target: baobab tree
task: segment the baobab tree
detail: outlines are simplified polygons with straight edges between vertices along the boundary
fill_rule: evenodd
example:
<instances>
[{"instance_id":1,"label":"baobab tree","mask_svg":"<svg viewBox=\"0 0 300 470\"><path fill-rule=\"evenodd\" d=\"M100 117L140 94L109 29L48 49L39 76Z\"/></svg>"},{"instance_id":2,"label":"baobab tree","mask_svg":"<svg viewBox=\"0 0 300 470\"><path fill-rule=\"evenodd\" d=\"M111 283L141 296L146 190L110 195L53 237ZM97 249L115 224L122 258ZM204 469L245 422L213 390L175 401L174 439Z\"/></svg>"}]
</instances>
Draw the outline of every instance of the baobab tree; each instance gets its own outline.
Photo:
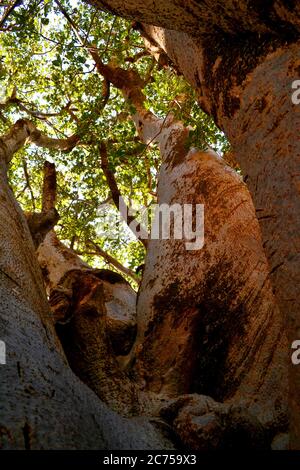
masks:
<instances>
[{"instance_id":1,"label":"baobab tree","mask_svg":"<svg viewBox=\"0 0 300 470\"><path fill-rule=\"evenodd\" d=\"M7 344L7 364L1 367L1 395L5 398L1 414L1 446L7 448L172 448L178 444L194 449L229 448L240 446L255 448L287 448L288 406L294 413L290 430L290 446L297 449L297 369L292 367L288 387L288 342L296 338L299 279L298 244L299 211L297 129L298 108L291 102L291 84L299 66L299 8L288 9L281 1L268 8L223 2L221 17L219 4L158 2L109 0L90 3L135 22L120 24L119 36L113 41L117 54L110 53L115 18L111 20L106 45L99 27L98 10L80 6L74 12L64 1L46 5L38 24L46 27L46 32L33 25L19 33L5 16L7 49L15 41L25 41L41 58L39 78L21 45L19 57L28 74L3 70L8 88L1 106L3 129L1 152L1 277L1 339ZM148 193L160 204L205 204L205 245L199 250L186 251L185 240L137 240L146 253L142 279L104 250L87 222L82 228L78 211L74 217L81 230L68 229L70 209L66 207L69 158L79 191L95 191L94 172L105 200L117 206L118 197L134 190L132 184L144 172ZM226 163L229 154L202 149L203 142L194 141L190 124L200 119L208 140L211 131L203 114L195 115L193 97L195 91L199 105L227 135L235 162L231 167ZM169 109L153 105L166 79L176 86L182 73L193 88L183 85L183 92L174 96ZM36 146L59 163L61 183L57 185L55 166L46 162L35 181L33 165L27 170ZM35 82L45 89L55 111L37 109L35 93L28 86ZM49 52L37 47L39 34L59 51L52 62L53 73L41 64ZM115 170L124 163L113 145L123 147L135 157L125 174ZM64 19L65 28L51 34L48 16L54 12ZM15 168L20 154L27 185L19 191ZM125 277L94 265L90 257L99 255ZM83 51L93 72L81 68ZM54 85L52 95L46 83L51 79ZM30 207L24 195L27 190L32 199ZM61 91L67 95L67 103L62 104ZM30 102L18 88L23 85ZM43 195L37 204L35 190ZM13 123L17 112L24 118ZM146 93L155 97L150 105ZM24 9L24 24L30 18ZM138 289L137 297L128 280ZM97 204L92 202L94 219ZM12 86L14 73L18 84ZM87 171L82 171L87 157ZM71 63L68 70L64 58Z\"/></svg>"}]
</instances>

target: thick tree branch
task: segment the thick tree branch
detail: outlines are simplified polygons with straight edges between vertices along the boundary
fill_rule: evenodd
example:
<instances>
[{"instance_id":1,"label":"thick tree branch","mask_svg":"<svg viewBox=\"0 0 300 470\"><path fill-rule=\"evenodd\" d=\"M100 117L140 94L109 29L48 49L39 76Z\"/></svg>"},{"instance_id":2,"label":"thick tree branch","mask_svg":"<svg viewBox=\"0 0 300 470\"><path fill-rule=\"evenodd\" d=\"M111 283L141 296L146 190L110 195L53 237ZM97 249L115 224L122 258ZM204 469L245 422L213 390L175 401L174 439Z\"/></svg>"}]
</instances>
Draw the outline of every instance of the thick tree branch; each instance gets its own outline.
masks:
<instances>
[{"instance_id":1,"label":"thick tree branch","mask_svg":"<svg viewBox=\"0 0 300 470\"><path fill-rule=\"evenodd\" d=\"M146 50L143 50L137 53L132 57L133 56L126 57L124 60L125 62L134 63L138 62L140 59L146 56L149 56L150 54L151 53Z\"/></svg>"},{"instance_id":2,"label":"thick tree branch","mask_svg":"<svg viewBox=\"0 0 300 470\"><path fill-rule=\"evenodd\" d=\"M52 230L58 221L59 217L58 213L55 208L47 212L35 213L25 213L27 221L33 240L34 244L36 248L41 244L48 232Z\"/></svg>"},{"instance_id":3,"label":"thick tree branch","mask_svg":"<svg viewBox=\"0 0 300 470\"><path fill-rule=\"evenodd\" d=\"M117 184L113 171L110 169L109 164L107 152L107 147L103 141L99 146L99 150L101 161L101 167L106 178L111 194L114 204L118 211L120 211L120 201L122 201L124 208L126 212L126 217L122 214L128 226L143 245L147 248L148 242L148 235L138 222L136 224L136 218L130 214L130 210L125 204ZM137 233L141 235L139 237Z\"/></svg>"},{"instance_id":4,"label":"thick tree branch","mask_svg":"<svg viewBox=\"0 0 300 470\"><path fill-rule=\"evenodd\" d=\"M119 271L128 276L132 279L138 284L140 283L140 279L131 269L127 268L124 266L117 260L100 247L100 246L91 240L87 240L87 244L91 246L92 246L95 251L94 253L89 253L100 256L111 265L113 266Z\"/></svg>"},{"instance_id":5,"label":"thick tree branch","mask_svg":"<svg viewBox=\"0 0 300 470\"><path fill-rule=\"evenodd\" d=\"M55 164L45 161L44 166L43 192L42 195L42 211L46 212L51 210L55 208L57 183L56 172Z\"/></svg>"},{"instance_id":6,"label":"thick tree branch","mask_svg":"<svg viewBox=\"0 0 300 470\"><path fill-rule=\"evenodd\" d=\"M33 207L34 211L35 209L35 199L31 185L30 180L30 175L29 175L27 163L26 158L23 158L23 167L26 183L23 193L27 187L28 188L30 193Z\"/></svg>"},{"instance_id":7,"label":"thick tree branch","mask_svg":"<svg viewBox=\"0 0 300 470\"><path fill-rule=\"evenodd\" d=\"M48 232L54 228L59 219L59 215L55 207L56 193L56 174L55 165L45 160L44 167L43 187L42 198L42 213L25 213L30 231L36 248L42 243Z\"/></svg>"},{"instance_id":8,"label":"thick tree branch","mask_svg":"<svg viewBox=\"0 0 300 470\"><path fill-rule=\"evenodd\" d=\"M62 5L59 0L55 0L55 2L70 25L81 45L88 51L95 62L97 71L102 75L104 79L103 94L105 106L109 96L109 83L122 91L127 101L131 103L136 110L133 117L136 127L142 141L148 144L154 142L160 142L161 132L166 123L168 128L171 116L164 120L157 117L151 112L144 107L145 95L141 92L148 80L143 80L137 72L133 70L128 70L103 63L97 47L92 45L82 38L78 28L68 13ZM147 122L147 126L143 125ZM164 140L163 135L161 140Z\"/></svg>"},{"instance_id":9,"label":"thick tree branch","mask_svg":"<svg viewBox=\"0 0 300 470\"><path fill-rule=\"evenodd\" d=\"M121 369L115 355L127 355L133 344L136 333L135 306L135 293L128 283L120 274L103 269L94 269L84 263L76 253L59 241L53 230L45 238L37 252L49 298L51 309L58 333L71 367L80 378L104 401L115 410L130 415L138 411L137 387Z\"/></svg>"},{"instance_id":10,"label":"thick tree branch","mask_svg":"<svg viewBox=\"0 0 300 470\"><path fill-rule=\"evenodd\" d=\"M6 163L9 163L15 153L28 142L30 142L40 147L51 149L55 149L67 152L73 149L79 141L79 137L75 134L65 139L59 139L48 137L38 130L32 121L25 119L21 119L16 122L4 136L0 137L0 159Z\"/></svg>"}]
</instances>

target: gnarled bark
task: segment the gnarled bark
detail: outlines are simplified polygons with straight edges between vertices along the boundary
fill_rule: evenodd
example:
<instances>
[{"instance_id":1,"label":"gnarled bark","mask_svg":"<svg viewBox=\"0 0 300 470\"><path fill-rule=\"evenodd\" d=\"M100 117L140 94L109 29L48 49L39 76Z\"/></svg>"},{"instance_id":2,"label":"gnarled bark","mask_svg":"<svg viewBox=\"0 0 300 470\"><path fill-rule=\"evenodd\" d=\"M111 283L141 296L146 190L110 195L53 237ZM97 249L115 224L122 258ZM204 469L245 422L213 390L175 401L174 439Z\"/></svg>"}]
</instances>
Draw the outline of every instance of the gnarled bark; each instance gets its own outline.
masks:
<instances>
[{"instance_id":1,"label":"gnarled bark","mask_svg":"<svg viewBox=\"0 0 300 470\"><path fill-rule=\"evenodd\" d=\"M44 277L57 332L62 344L70 365L74 372L105 402L112 408L126 415L136 414L138 410L138 404L135 386L121 369L116 356L128 354L136 336L136 322L135 318L136 310L136 295L130 286L119 274L106 270L100 270L89 268L75 253L60 242L55 233L50 232L38 249L38 258Z\"/></svg>"},{"instance_id":2,"label":"gnarled bark","mask_svg":"<svg viewBox=\"0 0 300 470\"><path fill-rule=\"evenodd\" d=\"M204 449L207 450L242 449L269 449L269 442L272 435L267 429L263 427L259 421L244 408L234 405L218 403L209 397L201 395L191 394L184 395L170 402L161 409L160 413L166 420L170 422L186 447L200 451Z\"/></svg>"}]
</instances>

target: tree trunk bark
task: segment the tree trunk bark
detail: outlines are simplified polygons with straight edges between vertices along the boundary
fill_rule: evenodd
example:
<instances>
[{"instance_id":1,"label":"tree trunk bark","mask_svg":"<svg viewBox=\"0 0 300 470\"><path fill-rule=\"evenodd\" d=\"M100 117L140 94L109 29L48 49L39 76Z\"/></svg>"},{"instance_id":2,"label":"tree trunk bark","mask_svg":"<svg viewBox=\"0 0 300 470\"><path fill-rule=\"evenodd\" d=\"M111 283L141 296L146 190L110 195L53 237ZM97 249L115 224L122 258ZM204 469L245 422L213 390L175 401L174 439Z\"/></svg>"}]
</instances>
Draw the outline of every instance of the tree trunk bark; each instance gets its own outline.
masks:
<instances>
[{"instance_id":1,"label":"tree trunk bark","mask_svg":"<svg viewBox=\"0 0 300 470\"><path fill-rule=\"evenodd\" d=\"M203 248L187 251L186 240L150 240L137 307L138 332L136 369L138 377L143 378L145 389L171 398L186 393L196 393L208 395L219 401L242 402L266 426L285 428L287 421L287 347L283 321L272 292L268 271L268 266L263 250L260 231L249 192L239 176L231 169L213 152L190 151L182 160L164 162L160 173L158 191L158 204L193 204L205 204L205 243Z\"/></svg>"},{"instance_id":2,"label":"tree trunk bark","mask_svg":"<svg viewBox=\"0 0 300 470\"><path fill-rule=\"evenodd\" d=\"M221 55L213 59L203 59L210 54L208 49L199 48L197 44L185 35L172 31L166 31L146 26L147 34L152 33L160 45L165 44L165 49L177 66L183 72L199 93L199 101L203 108L213 115L228 136L252 196L262 233L263 246L268 259L272 285L287 329L290 344L299 337L300 319L300 197L299 186L300 146L298 134L300 123L300 109L291 102L292 83L299 72L300 58L299 43L282 46L257 59L256 67L252 68L240 78L220 75L226 70L233 70L229 63L222 65L226 58ZM300 445L300 406L297 398L300 387L300 371L290 363L290 381L289 394L291 421L291 446L297 449ZM224 89L219 86L225 81L227 85ZM187 48L191 55L187 58Z\"/></svg>"},{"instance_id":3,"label":"tree trunk bark","mask_svg":"<svg viewBox=\"0 0 300 470\"><path fill-rule=\"evenodd\" d=\"M125 97L130 100L136 110L133 119L140 137L144 143L154 142L158 143L163 164L159 176L158 203L169 207L177 203L181 212L188 203L195 209L197 203L205 206L205 245L196 247L194 243L190 252L187 248L188 234L181 240L149 240L144 275L138 298L137 311L138 334L137 345L136 379L143 384L145 391L169 398L186 393L196 392L208 395L219 401L242 401L268 427L273 427L273 433L287 426L287 346L283 320L275 301L270 284L268 264L263 250L260 231L250 195L240 177L213 152L201 152L187 148L189 131L184 125L170 114L164 119L157 118L154 114L144 108L144 97L141 91L143 83L138 74L98 63L98 68L105 77L122 90Z\"/></svg>"},{"instance_id":4,"label":"tree trunk bark","mask_svg":"<svg viewBox=\"0 0 300 470\"><path fill-rule=\"evenodd\" d=\"M136 294L127 282L118 274L104 269L100 270L90 268L75 253L60 242L54 232L50 232L38 249L38 258L45 280L51 308L56 326L56 330L61 341L69 363L74 372L106 403L113 409L125 415L133 415L139 412L138 400L135 386L129 379L119 363L117 356L127 356L135 339L136 331Z\"/></svg>"},{"instance_id":5,"label":"tree trunk bark","mask_svg":"<svg viewBox=\"0 0 300 470\"><path fill-rule=\"evenodd\" d=\"M162 121L144 110L137 76L99 64L99 68L114 80L136 107L135 122L141 138L147 143L156 135L164 162L160 179L159 202L204 203L207 208L206 232L207 246L200 252L187 252L182 241L150 243L145 274L138 302L140 334L138 338L136 374L140 385L143 380L146 394L157 394L168 398L192 391L209 393L220 400L244 403L272 433L285 428L285 344L283 320L279 314L270 288L267 264L262 251L260 235L250 198L242 182L213 154L185 150L188 130L170 116ZM295 340L299 318L299 247L298 226L299 191L298 184L299 152L296 132L298 121L289 129L291 103L286 93L299 66L298 48L295 37L299 30L299 7L291 14L286 2L278 0L269 7L266 17L244 0L237 7L235 2L189 2L167 3L132 0L124 7L124 2L110 0L113 10L134 18L178 29L174 31L146 28L198 90L201 105L228 134L252 193L262 229L264 245L269 259L274 290L288 321L290 338ZM1 410L0 445L4 448L169 448L173 445L146 419L125 419L107 408L70 370L53 326L27 223L7 184L6 167L13 153L27 140L52 148L69 149L78 141L76 136L66 140L45 139L28 121L21 121L10 134L2 138L0 152L0 213L1 217L0 260L1 340L7 344L7 365L1 365L1 396L6 397ZM72 329L62 331L61 338L70 362L78 374L84 369L88 374L80 376L107 402L109 390L103 390L103 376L110 380L107 369L116 370L117 391L113 391L111 405L127 384L112 358L112 346L104 320L103 280L81 264L71 269L67 267L48 269L49 294L64 293L59 298L52 295L52 305L59 321ZM194 399L197 411L177 410L171 419L186 445L197 446L191 433L182 429L194 414L215 409L215 403L198 396ZM291 382L292 446L298 446L299 406L296 400L299 381L294 368ZM86 347L78 354L73 348L78 337L81 345L87 346L92 332L92 357ZM104 374L94 380L98 364ZM221 19L217 16L222 5L224 14ZM185 32L195 35L194 42ZM273 79L266 83L267 72ZM237 41L236 30L241 36Z\"/></svg>"},{"instance_id":6,"label":"tree trunk bark","mask_svg":"<svg viewBox=\"0 0 300 470\"><path fill-rule=\"evenodd\" d=\"M275 33L290 30L300 32L300 9L299 4L285 0L276 0L266 5L263 0L257 1L253 4L252 0L241 0L237 2L233 0L180 0L175 3L171 0L159 1L161 0L130 0L125 3L121 0L88 0L88 2L103 10L108 10L115 14L131 19L135 19L153 25L160 26L178 31L185 31L191 34L206 34L220 30L230 34L234 34L246 31L257 33Z\"/></svg>"}]
</instances>

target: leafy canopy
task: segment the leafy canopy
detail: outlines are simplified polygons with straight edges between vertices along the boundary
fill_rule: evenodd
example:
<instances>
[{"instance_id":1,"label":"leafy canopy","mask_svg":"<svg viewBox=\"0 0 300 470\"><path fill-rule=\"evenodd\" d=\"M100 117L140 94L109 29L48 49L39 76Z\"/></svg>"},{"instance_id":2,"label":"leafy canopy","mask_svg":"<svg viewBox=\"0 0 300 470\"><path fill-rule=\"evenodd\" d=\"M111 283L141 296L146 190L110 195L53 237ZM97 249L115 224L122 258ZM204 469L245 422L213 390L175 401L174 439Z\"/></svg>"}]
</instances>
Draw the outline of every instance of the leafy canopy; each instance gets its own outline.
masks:
<instances>
[{"instance_id":1,"label":"leafy canopy","mask_svg":"<svg viewBox=\"0 0 300 470\"><path fill-rule=\"evenodd\" d=\"M80 42L55 0L25 0L14 8L2 26L0 41L0 80L1 84L0 129L2 134L18 119L23 117L32 119L39 129L49 135L57 138L66 137L76 133L80 135L80 143L71 152L67 153L26 146L15 156L9 170L10 183L19 202L25 211L37 211L41 209L41 193L43 173L43 163L46 159L55 162L58 173L58 195L57 208L61 217L57 229L60 239L83 254L84 258L95 267L104 267L104 259L89 254L90 250L86 246L86 240L91 239L128 267L134 269L144 261L144 247L124 229L117 239L112 239L99 230L99 206L103 201L110 202L110 191L101 169L98 146L99 142L106 141L108 148L110 167L113 171L121 193L129 205L148 206L154 202L160 161L160 156L155 146L146 146L140 143L130 116L130 110L119 90L111 87L109 100L105 103L103 78L97 73L93 59L88 51ZM221 153L226 149L227 143L224 136L198 107L194 93L187 83L170 68L160 67L147 52L142 39L129 22L105 12L98 11L81 1L73 0L61 0L60 4L66 10L84 41L97 47L102 61L137 70L141 76L149 78L145 90L147 107L164 118L170 111L194 129L191 135L195 145L202 147L209 145ZM0 13L5 13L3 6Z\"/></svg>"}]
</instances>

